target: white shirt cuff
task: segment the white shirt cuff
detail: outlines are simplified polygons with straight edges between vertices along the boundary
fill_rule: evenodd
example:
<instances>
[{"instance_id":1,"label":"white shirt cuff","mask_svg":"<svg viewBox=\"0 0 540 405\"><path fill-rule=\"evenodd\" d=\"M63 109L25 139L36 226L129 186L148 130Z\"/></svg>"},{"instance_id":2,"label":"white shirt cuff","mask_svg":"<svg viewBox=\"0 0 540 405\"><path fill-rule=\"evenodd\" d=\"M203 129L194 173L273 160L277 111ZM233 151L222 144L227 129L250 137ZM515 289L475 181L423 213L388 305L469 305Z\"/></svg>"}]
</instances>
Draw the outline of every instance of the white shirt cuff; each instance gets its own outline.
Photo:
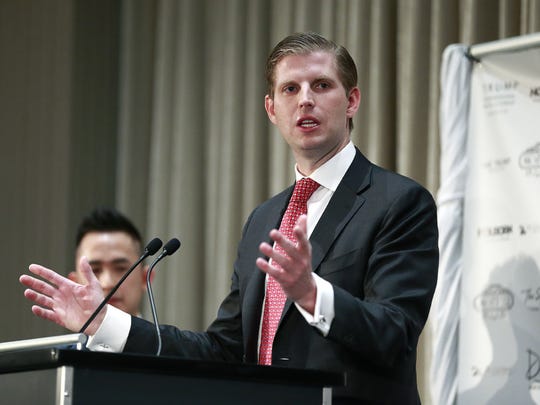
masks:
<instances>
[{"instance_id":1,"label":"white shirt cuff","mask_svg":"<svg viewBox=\"0 0 540 405\"><path fill-rule=\"evenodd\" d=\"M107 311L104 320L94 335L90 336L87 342L86 346L89 350L99 352L112 352L117 353L122 352L128 337L131 326L131 315L130 315L111 305L107 305Z\"/></svg>"},{"instance_id":2,"label":"white shirt cuff","mask_svg":"<svg viewBox=\"0 0 540 405\"><path fill-rule=\"evenodd\" d=\"M328 335L335 314L334 307L334 294L332 284L314 273L312 273L317 286L317 291L315 307L313 315L306 311L306 310L296 303L295 304L297 308L308 323L319 330L324 336Z\"/></svg>"}]
</instances>

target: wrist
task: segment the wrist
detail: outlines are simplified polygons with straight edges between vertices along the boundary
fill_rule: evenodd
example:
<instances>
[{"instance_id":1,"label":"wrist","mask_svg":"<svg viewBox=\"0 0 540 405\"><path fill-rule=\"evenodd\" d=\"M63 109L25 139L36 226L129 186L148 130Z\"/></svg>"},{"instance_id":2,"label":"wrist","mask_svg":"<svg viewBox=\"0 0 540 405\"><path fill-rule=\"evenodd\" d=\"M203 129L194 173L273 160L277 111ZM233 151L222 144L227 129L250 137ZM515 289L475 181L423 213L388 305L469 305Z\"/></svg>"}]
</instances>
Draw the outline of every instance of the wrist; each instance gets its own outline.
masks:
<instances>
[{"instance_id":1,"label":"wrist","mask_svg":"<svg viewBox=\"0 0 540 405\"><path fill-rule=\"evenodd\" d=\"M98 329L99 329L103 322L107 313L107 311L108 305L105 305L90 324L87 328L85 332L86 335L95 335Z\"/></svg>"},{"instance_id":2,"label":"wrist","mask_svg":"<svg viewBox=\"0 0 540 405\"><path fill-rule=\"evenodd\" d=\"M315 311L316 300L317 294L317 287L315 281L312 279L311 287L309 292L306 294L300 299L295 302L309 313L313 315Z\"/></svg>"}]
</instances>

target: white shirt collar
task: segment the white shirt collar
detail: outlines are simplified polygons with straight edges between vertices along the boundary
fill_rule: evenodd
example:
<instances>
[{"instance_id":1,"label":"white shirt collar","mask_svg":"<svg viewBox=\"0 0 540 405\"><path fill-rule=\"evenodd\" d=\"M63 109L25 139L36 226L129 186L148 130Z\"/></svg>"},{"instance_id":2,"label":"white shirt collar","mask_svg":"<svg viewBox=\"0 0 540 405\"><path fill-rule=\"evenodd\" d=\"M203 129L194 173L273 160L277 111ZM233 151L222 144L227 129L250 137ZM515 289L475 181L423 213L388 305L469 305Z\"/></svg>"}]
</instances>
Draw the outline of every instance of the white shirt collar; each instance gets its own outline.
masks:
<instances>
[{"instance_id":1,"label":"white shirt collar","mask_svg":"<svg viewBox=\"0 0 540 405\"><path fill-rule=\"evenodd\" d=\"M338 186L355 157L356 152L353 143L350 141L345 147L329 160L313 172L309 177L324 187L334 192ZM297 181L305 177L298 170L297 165L295 165L295 176Z\"/></svg>"}]
</instances>

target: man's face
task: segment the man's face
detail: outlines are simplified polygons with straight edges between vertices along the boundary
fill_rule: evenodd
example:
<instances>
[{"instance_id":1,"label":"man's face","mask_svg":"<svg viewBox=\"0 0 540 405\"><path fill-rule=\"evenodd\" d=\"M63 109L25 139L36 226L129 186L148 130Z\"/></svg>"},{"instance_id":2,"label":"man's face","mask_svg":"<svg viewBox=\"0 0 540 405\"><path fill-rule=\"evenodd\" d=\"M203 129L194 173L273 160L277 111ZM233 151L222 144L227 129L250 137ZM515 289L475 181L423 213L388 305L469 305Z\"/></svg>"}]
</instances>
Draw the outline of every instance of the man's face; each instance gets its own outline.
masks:
<instances>
[{"instance_id":1,"label":"man's face","mask_svg":"<svg viewBox=\"0 0 540 405\"><path fill-rule=\"evenodd\" d=\"M77 268L81 257L86 256L106 296L131 266L140 256L138 243L131 236L123 232L90 232L83 237L76 251L76 264ZM132 315L138 315L140 310L140 301L146 289L145 277L146 273L141 264L126 279L110 300L110 304ZM82 282L77 270L77 281Z\"/></svg>"},{"instance_id":2,"label":"man's face","mask_svg":"<svg viewBox=\"0 0 540 405\"><path fill-rule=\"evenodd\" d=\"M357 111L360 101L360 92L356 87L347 94L338 76L334 55L328 52L316 52L304 55L290 55L285 57L276 65L274 77L275 86L273 99L267 95L265 101L265 107L271 122L275 124L292 150L300 170L303 174L307 175L328 160L343 148L350 139L348 121Z\"/></svg>"}]
</instances>

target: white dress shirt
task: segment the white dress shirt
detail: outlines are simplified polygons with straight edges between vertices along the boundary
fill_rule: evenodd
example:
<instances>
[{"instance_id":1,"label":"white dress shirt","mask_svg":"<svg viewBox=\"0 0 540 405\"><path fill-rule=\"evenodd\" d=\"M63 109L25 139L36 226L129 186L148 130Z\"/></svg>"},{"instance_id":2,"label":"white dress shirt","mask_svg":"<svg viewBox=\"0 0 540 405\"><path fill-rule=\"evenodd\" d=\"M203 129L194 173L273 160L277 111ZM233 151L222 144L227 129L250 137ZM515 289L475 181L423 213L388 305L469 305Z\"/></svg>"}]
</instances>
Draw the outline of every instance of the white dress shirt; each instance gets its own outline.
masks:
<instances>
[{"instance_id":1,"label":"white dress shirt","mask_svg":"<svg viewBox=\"0 0 540 405\"><path fill-rule=\"evenodd\" d=\"M307 203L307 232L309 238L338 186L355 157L355 148L351 141L344 148L312 173L309 177L321 185L313 194ZM299 305L295 303L297 308L309 324L317 328L326 337L328 333L334 316L334 297L333 288L331 284L317 275L316 273L312 273L317 285L317 292L315 308L313 316ZM297 181L304 177L295 166L296 179Z\"/></svg>"}]
</instances>

